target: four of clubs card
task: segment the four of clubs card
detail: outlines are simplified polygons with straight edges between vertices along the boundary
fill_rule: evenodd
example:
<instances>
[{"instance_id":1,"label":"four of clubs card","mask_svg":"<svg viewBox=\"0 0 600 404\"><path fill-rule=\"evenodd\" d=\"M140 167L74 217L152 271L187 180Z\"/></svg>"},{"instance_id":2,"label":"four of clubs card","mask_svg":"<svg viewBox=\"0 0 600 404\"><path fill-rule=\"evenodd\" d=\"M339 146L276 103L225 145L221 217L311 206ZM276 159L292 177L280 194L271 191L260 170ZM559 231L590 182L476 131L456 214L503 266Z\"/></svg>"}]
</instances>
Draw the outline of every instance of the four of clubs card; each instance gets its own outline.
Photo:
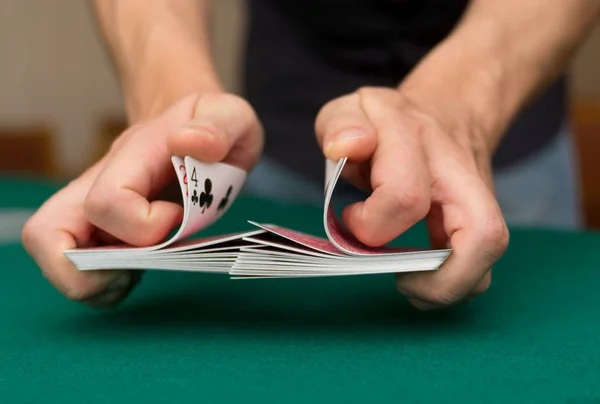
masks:
<instances>
[{"instance_id":1,"label":"four of clubs card","mask_svg":"<svg viewBox=\"0 0 600 404\"><path fill-rule=\"evenodd\" d=\"M203 214L204 212L212 206L215 198L213 194L213 179L206 177L203 182L203 189L199 191L198 186L199 182L196 167L193 167L189 182L193 184L193 191L191 197L192 204L198 206ZM226 191L221 198L216 211L224 211L228 204L233 190L233 185L229 185Z\"/></svg>"}]
</instances>

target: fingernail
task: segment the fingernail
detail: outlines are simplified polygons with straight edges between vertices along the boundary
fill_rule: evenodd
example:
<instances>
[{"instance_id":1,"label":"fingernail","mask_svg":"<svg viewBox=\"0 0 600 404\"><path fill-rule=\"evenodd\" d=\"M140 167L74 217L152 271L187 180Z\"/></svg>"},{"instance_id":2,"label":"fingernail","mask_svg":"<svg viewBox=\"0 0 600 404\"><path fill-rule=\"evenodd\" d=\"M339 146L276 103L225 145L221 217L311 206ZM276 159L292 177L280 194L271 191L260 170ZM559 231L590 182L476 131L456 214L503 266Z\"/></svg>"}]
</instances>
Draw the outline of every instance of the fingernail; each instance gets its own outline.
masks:
<instances>
[{"instance_id":1,"label":"fingernail","mask_svg":"<svg viewBox=\"0 0 600 404\"><path fill-rule=\"evenodd\" d=\"M348 130L342 131L333 136L333 138L326 142L324 146L324 150L326 154L333 151L337 148L344 144L345 142L354 141L354 140L364 138L367 134L362 130L357 129Z\"/></svg>"}]
</instances>

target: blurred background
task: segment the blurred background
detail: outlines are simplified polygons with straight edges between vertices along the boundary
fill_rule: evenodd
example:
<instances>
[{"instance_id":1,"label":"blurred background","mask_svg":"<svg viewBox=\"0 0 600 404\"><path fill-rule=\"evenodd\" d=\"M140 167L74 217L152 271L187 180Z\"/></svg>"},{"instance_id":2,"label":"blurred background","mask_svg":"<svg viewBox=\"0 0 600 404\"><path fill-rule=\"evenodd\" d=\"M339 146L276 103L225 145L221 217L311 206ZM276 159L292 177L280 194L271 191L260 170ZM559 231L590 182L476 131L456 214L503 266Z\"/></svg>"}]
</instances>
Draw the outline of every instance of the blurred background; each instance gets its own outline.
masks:
<instances>
[{"instance_id":1,"label":"blurred background","mask_svg":"<svg viewBox=\"0 0 600 404\"><path fill-rule=\"evenodd\" d=\"M96 29L96 22L88 2L60 0L1 0L0 8L0 178L20 176L66 180L75 176L100 157L125 126L120 90L109 59ZM571 68L572 113L581 167L584 210L588 227L600 228L600 178L594 178L600 171L600 105L600 28L597 28L580 52ZM218 67L229 90L239 92L238 59L244 33L244 0L218 0L213 9L213 45Z\"/></svg>"}]
</instances>

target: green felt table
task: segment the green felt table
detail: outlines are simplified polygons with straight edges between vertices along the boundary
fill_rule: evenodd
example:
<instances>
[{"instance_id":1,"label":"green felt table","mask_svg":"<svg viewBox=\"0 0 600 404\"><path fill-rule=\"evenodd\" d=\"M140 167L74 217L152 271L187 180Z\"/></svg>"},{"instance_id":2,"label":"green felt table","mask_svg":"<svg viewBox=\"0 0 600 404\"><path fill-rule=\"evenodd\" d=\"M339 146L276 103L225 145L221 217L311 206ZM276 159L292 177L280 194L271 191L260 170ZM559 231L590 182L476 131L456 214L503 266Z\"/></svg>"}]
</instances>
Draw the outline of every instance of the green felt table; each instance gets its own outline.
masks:
<instances>
[{"instance_id":1,"label":"green felt table","mask_svg":"<svg viewBox=\"0 0 600 404\"><path fill-rule=\"evenodd\" d=\"M147 272L139 288L119 308L108 310L95 310L65 299L49 285L19 244L0 245L0 403L51 403L276 402L547 403L600 403L600 234L512 229L510 249L497 265L491 290L473 302L442 311L422 313L411 308L395 290L392 275L293 280L230 280L228 276L177 272ZM208 234L247 229L245 219L272 222L323 236L320 208L287 206L243 196ZM0 207L36 207L55 190L57 185L22 179L0 179ZM418 226L399 239L400 245L427 245L426 232Z\"/></svg>"}]
</instances>

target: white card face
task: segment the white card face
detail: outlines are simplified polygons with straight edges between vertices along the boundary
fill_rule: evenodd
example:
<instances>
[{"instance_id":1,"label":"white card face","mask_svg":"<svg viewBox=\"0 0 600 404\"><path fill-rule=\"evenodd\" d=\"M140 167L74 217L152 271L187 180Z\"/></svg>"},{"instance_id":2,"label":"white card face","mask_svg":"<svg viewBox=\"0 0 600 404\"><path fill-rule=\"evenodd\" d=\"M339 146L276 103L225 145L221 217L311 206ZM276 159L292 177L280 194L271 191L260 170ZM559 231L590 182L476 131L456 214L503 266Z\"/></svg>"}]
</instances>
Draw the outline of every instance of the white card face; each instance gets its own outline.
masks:
<instances>
[{"instance_id":1,"label":"white card face","mask_svg":"<svg viewBox=\"0 0 600 404\"><path fill-rule=\"evenodd\" d=\"M225 164L208 164L202 163L190 157L185 157L188 195L187 200L187 216L184 220L179 238L184 238L210 226L226 212L237 197L246 179L246 172L239 168Z\"/></svg>"},{"instance_id":2,"label":"white card face","mask_svg":"<svg viewBox=\"0 0 600 404\"><path fill-rule=\"evenodd\" d=\"M331 179L335 176L338 166L339 165L335 162L330 160L326 160L325 175L325 193L327 193L329 188Z\"/></svg>"},{"instance_id":3,"label":"white card face","mask_svg":"<svg viewBox=\"0 0 600 404\"><path fill-rule=\"evenodd\" d=\"M155 246L140 248L125 246L110 246L90 248L84 248L66 251L64 255L68 256L79 253L92 253L96 251L145 252L159 250L210 226L226 212L237 197L245 181L247 174L245 170L223 163L202 163L190 157L181 158L173 156L171 160L177 176L182 193L184 213L181 225L176 234L168 240Z\"/></svg>"},{"instance_id":4,"label":"white card face","mask_svg":"<svg viewBox=\"0 0 600 404\"><path fill-rule=\"evenodd\" d=\"M176 156L172 156L172 163L175 169L178 180L181 190L183 199L184 209L185 210L187 205L188 197L188 190L187 183L186 168L184 160L181 158Z\"/></svg>"}]
</instances>

